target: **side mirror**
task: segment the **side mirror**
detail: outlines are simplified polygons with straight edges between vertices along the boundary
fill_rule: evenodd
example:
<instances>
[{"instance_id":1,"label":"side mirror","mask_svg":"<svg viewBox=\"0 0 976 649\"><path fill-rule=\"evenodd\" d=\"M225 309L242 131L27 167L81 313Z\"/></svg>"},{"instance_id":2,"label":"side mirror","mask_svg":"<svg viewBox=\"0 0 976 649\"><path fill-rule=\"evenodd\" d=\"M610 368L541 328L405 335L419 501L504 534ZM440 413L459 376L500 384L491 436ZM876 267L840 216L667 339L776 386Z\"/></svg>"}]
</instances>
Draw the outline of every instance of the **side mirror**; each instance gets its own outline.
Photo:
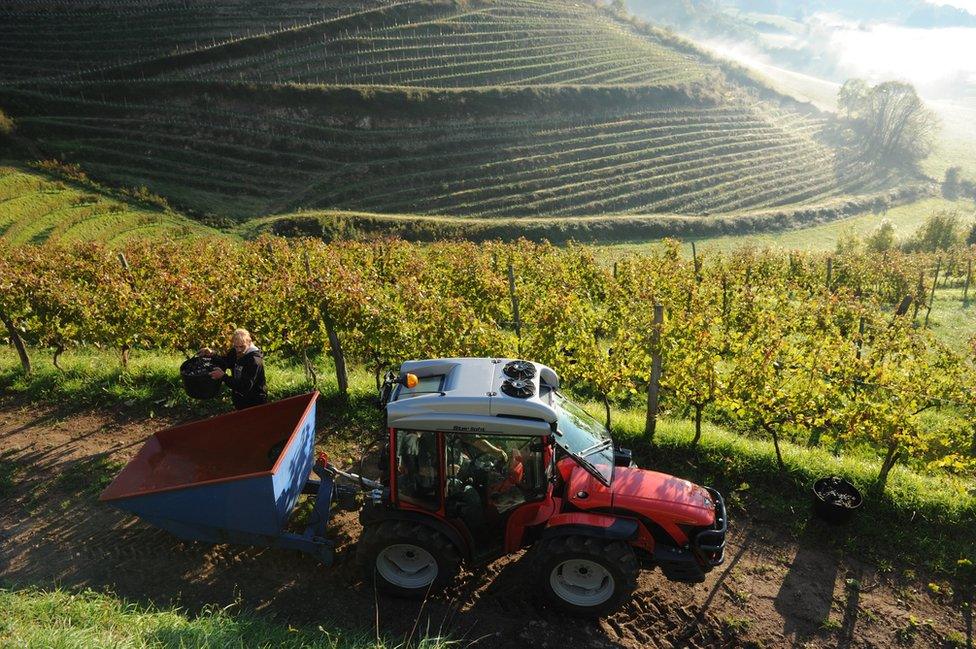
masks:
<instances>
[{"instance_id":1,"label":"side mirror","mask_svg":"<svg viewBox=\"0 0 976 649\"><path fill-rule=\"evenodd\" d=\"M614 448L614 464L618 467L632 467L636 466L633 460L631 449L619 448Z\"/></svg>"}]
</instances>

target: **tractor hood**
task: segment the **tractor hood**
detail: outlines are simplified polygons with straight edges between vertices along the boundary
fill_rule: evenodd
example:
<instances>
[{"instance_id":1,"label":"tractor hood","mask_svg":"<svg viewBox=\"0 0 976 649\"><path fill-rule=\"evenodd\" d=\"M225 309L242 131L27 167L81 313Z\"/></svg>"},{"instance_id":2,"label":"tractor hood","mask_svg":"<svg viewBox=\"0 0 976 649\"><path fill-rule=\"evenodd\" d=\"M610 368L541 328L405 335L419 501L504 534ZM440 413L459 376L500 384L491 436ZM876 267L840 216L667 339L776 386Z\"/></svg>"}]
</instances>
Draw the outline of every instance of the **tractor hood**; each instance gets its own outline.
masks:
<instances>
[{"instance_id":1,"label":"tractor hood","mask_svg":"<svg viewBox=\"0 0 976 649\"><path fill-rule=\"evenodd\" d=\"M586 470L577 466L571 473L566 498L578 509L592 509L610 507L617 509L624 509L655 520L669 519L676 524L699 526L712 526L715 521L715 504L710 494L703 488L691 482L666 474L636 468L615 467L611 487L604 485Z\"/></svg>"}]
</instances>

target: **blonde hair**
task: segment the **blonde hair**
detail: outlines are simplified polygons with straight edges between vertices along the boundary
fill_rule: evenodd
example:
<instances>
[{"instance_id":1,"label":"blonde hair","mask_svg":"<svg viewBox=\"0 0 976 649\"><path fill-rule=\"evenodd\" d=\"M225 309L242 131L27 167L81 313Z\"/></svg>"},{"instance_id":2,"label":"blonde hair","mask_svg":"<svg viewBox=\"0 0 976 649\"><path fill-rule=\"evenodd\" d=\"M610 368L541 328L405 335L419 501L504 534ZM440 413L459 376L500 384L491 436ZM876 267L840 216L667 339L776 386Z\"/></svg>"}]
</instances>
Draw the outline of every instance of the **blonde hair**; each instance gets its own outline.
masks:
<instances>
[{"instance_id":1,"label":"blonde hair","mask_svg":"<svg viewBox=\"0 0 976 649\"><path fill-rule=\"evenodd\" d=\"M242 328L238 328L233 332L232 337L232 343L240 340L246 345L252 344L253 342L252 336L248 330Z\"/></svg>"}]
</instances>

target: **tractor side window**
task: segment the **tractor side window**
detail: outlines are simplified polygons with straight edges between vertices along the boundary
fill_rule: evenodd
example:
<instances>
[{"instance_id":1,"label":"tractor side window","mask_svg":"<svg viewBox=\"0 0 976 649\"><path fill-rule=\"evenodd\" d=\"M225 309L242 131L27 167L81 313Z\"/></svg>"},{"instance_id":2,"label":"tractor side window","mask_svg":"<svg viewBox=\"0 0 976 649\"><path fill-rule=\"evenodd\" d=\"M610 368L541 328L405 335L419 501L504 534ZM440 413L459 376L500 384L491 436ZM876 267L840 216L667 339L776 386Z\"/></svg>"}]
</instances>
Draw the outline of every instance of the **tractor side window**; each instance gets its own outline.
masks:
<instances>
[{"instance_id":1,"label":"tractor side window","mask_svg":"<svg viewBox=\"0 0 976 649\"><path fill-rule=\"evenodd\" d=\"M543 461L543 445L539 437L508 437L454 434L445 436L446 470L446 487L448 502L454 505L460 517L465 519L488 514L489 518L502 514L526 502L537 500L545 496L548 484ZM476 520L467 521L470 527L477 527Z\"/></svg>"},{"instance_id":2,"label":"tractor side window","mask_svg":"<svg viewBox=\"0 0 976 649\"><path fill-rule=\"evenodd\" d=\"M409 388L405 385L399 384L393 400L396 401L405 399L420 395L439 392L443 389L444 375L436 375L432 376L419 378L418 384L413 388Z\"/></svg>"},{"instance_id":3,"label":"tractor side window","mask_svg":"<svg viewBox=\"0 0 976 649\"><path fill-rule=\"evenodd\" d=\"M397 483L397 496L399 500L431 510L438 510L440 506L440 478L439 473L440 465L437 444L437 432L405 431L396 432Z\"/></svg>"}]
</instances>

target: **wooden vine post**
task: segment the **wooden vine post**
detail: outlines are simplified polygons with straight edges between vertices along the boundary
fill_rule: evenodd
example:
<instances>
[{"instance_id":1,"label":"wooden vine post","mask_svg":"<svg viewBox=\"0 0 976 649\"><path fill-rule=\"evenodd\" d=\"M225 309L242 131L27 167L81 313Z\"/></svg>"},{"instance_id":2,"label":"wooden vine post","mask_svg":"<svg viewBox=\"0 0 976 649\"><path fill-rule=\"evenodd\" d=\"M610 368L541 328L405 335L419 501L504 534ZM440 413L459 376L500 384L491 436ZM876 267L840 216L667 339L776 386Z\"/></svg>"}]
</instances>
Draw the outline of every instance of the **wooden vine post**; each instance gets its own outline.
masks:
<instances>
[{"instance_id":1,"label":"wooden vine post","mask_svg":"<svg viewBox=\"0 0 976 649\"><path fill-rule=\"evenodd\" d=\"M925 286L924 283L924 271L920 271L918 285L914 299L913 322L917 321L918 313L921 305L924 301Z\"/></svg>"},{"instance_id":2,"label":"wooden vine post","mask_svg":"<svg viewBox=\"0 0 976 649\"><path fill-rule=\"evenodd\" d=\"M656 303L653 308L652 357L652 363L651 374L648 385L648 395L645 428L645 433L649 442L653 443L656 430L657 417L659 401L660 383L662 369L661 336L664 306Z\"/></svg>"},{"instance_id":3,"label":"wooden vine post","mask_svg":"<svg viewBox=\"0 0 976 649\"><path fill-rule=\"evenodd\" d=\"M866 330L866 320L864 316L861 316L859 320L858 331L858 336L856 342L856 357L859 361L862 356L862 350L865 332Z\"/></svg>"},{"instance_id":4,"label":"wooden vine post","mask_svg":"<svg viewBox=\"0 0 976 649\"><path fill-rule=\"evenodd\" d=\"M722 316L723 330L727 336L729 329L729 291L728 278L724 270L721 275L722 295Z\"/></svg>"},{"instance_id":5,"label":"wooden vine post","mask_svg":"<svg viewBox=\"0 0 976 649\"><path fill-rule=\"evenodd\" d=\"M136 283L131 271L130 266L124 253L119 251L118 259L122 268L125 272L128 278L128 282L133 292L136 293ZM121 346L121 363L124 369L128 368L129 353L131 348L127 341ZM59 354L56 354L54 363L56 367Z\"/></svg>"},{"instance_id":6,"label":"wooden vine post","mask_svg":"<svg viewBox=\"0 0 976 649\"><path fill-rule=\"evenodd\" d=\"M508 269L509 290L513 315L513 321L517 338L518 352L521 356L522 343L521 336L521 324L518 297L517 298L515 283L515 276L513 264L509 261Z\"/></svg>"},{"instance_id":7,"label":"wooden vine post","mask_svg":"<svg viewBox=\"0 0 976 649\"><path fill-rule=\"evenodd\" d=\"M963 303L964 307L968 307L969 303L968 295L971 283L972 277L972 259L970 258L967 265L967 274L964 287Z\"/></svg>"},{"instance_id":8,"label":"wooden vine post","mask_svg":"<svg viewBox=\"0 0 976 649\"><path fill-rule=\"evenodd\" d=\"M334 363L339 394L342 399L348 399L348 377L345 358L331 313L327 298L323 296L318 305L321 318L326 330L330 346L330 354ZM318 283L313 277L308 253L306 249L303 256L306 272L310 288L314 290Z\"/></svg>"},{"instance_id":9,"label":"wooden vine post","mask_svg":"<svg viewBox=\"0 0 976 649\"><path fill-rule=\"evenodd\" d=\"M938 283L939 276L941 269L942 260L940 257L937 262L933 284L928 303L927 310L924 322L924 327L928 329L930 315L934 304L934 300Z\"/></svg>"}]
</instances>

